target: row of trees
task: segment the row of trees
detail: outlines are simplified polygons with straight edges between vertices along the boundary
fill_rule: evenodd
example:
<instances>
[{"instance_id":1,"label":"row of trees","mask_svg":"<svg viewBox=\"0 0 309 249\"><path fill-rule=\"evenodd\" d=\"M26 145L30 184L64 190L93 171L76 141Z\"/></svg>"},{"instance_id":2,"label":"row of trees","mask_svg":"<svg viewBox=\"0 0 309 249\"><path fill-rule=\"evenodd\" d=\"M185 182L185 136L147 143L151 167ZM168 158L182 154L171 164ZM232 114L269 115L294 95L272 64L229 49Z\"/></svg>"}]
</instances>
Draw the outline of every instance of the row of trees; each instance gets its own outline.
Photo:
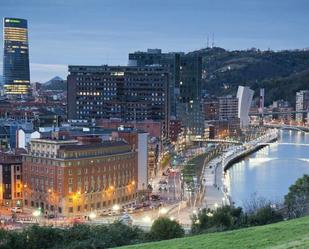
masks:
<instances>
[{"instance_id":1,"label":"row of trees","mask_svg":"<svg viewBox=\"0 0 309 249\"><path fill-rule=\"evenodd\" d=\"M153 224L150 232L146 232L134 226L128 226L120 222L116 222L108 225L87 225L81 224L65 229L46 227L32 226L21 231L10 231L0 230L0 249L10 249L14 248L33 249L100 249L117 247L127 245L160 240L182 237L184 236L184 229L175 221L173 221L165 217L159 217Z\"/></svg>"}]
</instances>

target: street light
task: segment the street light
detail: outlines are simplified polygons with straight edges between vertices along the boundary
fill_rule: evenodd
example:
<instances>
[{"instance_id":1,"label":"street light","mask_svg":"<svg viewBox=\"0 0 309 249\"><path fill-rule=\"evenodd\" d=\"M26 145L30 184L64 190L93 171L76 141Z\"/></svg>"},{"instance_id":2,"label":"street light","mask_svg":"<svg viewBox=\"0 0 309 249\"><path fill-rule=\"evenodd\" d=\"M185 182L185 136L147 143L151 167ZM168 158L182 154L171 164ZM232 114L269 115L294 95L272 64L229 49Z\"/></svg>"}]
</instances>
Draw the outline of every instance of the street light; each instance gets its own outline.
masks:
<instances>
[{"instance_id":1,"label":"street light","mask_svg":"<svg viewBox=\"0 0 309 249\"><path fill-rule=\"evenodd\" d=\"M89 215L90 220L91 219L95 219L96 218L96 214L93 212L92 211Z\"/></svg>"},{"instance_id":2,"label":"street light","mask_svg":"<svg viewBox=\"0 0 309 249\"><path fill-rule=\"evenodd\" d=\"M148 216L146 216L142 218L142 221L145 223L151 223L151 218Z\"/></svg>"},{"instance_id":3,"label":"street light","mask_svg":"<svg viewBox=\"0 0 309 249\"><path fill-rule=\"evenodd\" d=\"M116 204L112 207L113 211L119 211L120 207L118 204Z\"/></svg>"},{"instance_id":4,"label":"street light","mask_svg":"<svg viewBox=\"0 0 309 249\"><path fill-rule=\"evenodd\" d=\"M160 208L159 210L159 214L164 215L167 213L167 209L163 207L164 208Z\"/></svg>"},{"instance_id":5,"label":"street light","mask_svg":"<svg viewBox=\"0 0 309 249\"><path fill-rule=\"evenodd\" d=\"M39 217L41 215L41 211L38 209L36 210L31 214L35 217Z\"/></svg>"}]
</instances>

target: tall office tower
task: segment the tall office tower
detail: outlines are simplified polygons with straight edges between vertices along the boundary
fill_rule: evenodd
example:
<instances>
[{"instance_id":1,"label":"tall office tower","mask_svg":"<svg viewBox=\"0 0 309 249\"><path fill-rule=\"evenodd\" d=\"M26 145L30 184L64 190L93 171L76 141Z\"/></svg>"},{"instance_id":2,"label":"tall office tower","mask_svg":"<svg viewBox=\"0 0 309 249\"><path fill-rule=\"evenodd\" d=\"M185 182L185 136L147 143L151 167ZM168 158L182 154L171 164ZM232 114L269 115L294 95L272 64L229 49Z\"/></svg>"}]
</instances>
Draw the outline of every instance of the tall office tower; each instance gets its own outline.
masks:
<instances>
[{"instance_id":1,"label":"tall office tower","mask_svg":"<svg viewBox=\"0 0 309 249\"><path fill-rule=\"evenodd\" d=\"M240 120L240 127L243 128L247 127L249 124L249 113L251 105L254 92L254 91L249 88L250 87L239 86L238 89L237 93L238 103L238 117Z\"/></svg>"},{"instance_id":2,"label":"tall office tower","mask_svg":"<svg viewBox=\"0 0 309 249\"><path fill-rule=\"evenodd\" d=\"M180 69L180 53L162 53L161 49L148 49L147 52L135 52L129 54L129 59L128 66L143 66L156 65L160 65L168 71L169 75L169 91L170 115L176 116L176 96L179 95Z\"/></svg>"},{"instance_id":3,"label":"tall office tower","mask_svg":"<svg viewBox=\"0 0 309 249\"><path fill-rule=\"evenodd\" d=\"M201 91L202 69L202 59L200 56L192 55L181 55L180 60L180 79L179 86L180 92L179 97L179 101L183 103L189 103L192 101L197 101L201 99Z\"/></svg>"},{"instance_id":4,"label":"tall office tower","mask_svg":"<svg viewBox=\"0 0 309 249\"><path fill-rule=\"evenodd\" d=\"M69 74L67 79L68 85L68 119L81 119L92 120L118 118L130 122L135 121L152 120L162 122L163 128L163 136L168 137L169 110L168 99L168 92L169 74L164 68L157 66L147 66L143 67L129 66L69 66Z\"/></svg>"},{"instance_id":5,"label":"tall office tower","mask_svg":"<svg viewBox=\"0 0 309 249\"><path fill-rule=\"evenodd\" d=\"M168 70L169 74L169 84L170 114L173 116L177 116L177 112L176 107L179 102L184 103L188 103L192 100L197 101L201 96L202 65L202 60L200 56L185 54L181 52L177 53L164 53L159 49L148 49L147 52L135 52L129 54L129 66L137 66L156 65L160 65Z\"/></svg>"},{"instance_id":6,"label":"tall office tower","mask_svg":"<svg viewBox=\"0 0 309 249\"><path fill-rule=\"evenodd\" d=\"M307 111L307 113L296 113L296 121L301 122L309 122L308 118L309 108L309 90L302 90L296 93L296 112L299 111Z\"/></svg>"},{"instance_id":7,"label":"tall office tower","mask_svg":"<svg viewBox=\"0 0 309 249\"><path fill-rule=\"evenodd\" d=\"M229 132L231 134L238 134L239 132L240 126L240 122L238 116L238 99L239 98L228 95L230 96L221 97L217 98L219 99L219 120L222 121L226 121L228 122Z\"/></svg>"},{"instance_id":8,"label":"tall office tower","mask_svg":"<svg viewBox=\"0 0 309 249\"><path fill-rule=\"evenodd\" d=\"M30 83L29 58L28 35L27 24L27 20L14 18L4 18L3 21L4 52L3 68L4 78L4 83L5 91L7 95L25 95L29 93Z\"/></svg>"}]
</instances>

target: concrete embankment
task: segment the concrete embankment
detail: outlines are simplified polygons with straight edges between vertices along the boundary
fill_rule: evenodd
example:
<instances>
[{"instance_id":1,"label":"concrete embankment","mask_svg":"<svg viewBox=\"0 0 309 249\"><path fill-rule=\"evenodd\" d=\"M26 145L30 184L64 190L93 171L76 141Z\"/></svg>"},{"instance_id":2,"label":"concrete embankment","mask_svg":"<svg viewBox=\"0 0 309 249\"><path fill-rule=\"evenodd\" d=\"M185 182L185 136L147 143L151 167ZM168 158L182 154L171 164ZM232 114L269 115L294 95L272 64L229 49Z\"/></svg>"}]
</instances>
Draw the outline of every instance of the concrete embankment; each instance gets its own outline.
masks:
<instances>
[{"instance_id":1,"label":"concrete embankment","mask_svg":"<svg viewBox=\"0 0 309 249\"><path fill-rule=\"evenodd\" d=\"M265 143L258 144L249 149L246 150L239 154L238 154L231 158L226 162L225 163L224 167L224 171L226 171L236 163L242 160L247 156L263 148L264 147L269 145L269 143L273 143L273 142L277 141L278 137L271 139Z\"/></svg>"},{"instance_id":2,"label":"concrete embankment","mask_svg":"<svg viewBox=\"0 0 309 249\"><path fill-rule=\"evenodd\" d=\"M202 208L208 207L206 208L214 209L222 205L227 205L232 203L231 198L228 194L227 191L224 180L224 172L229 168L236 162L242 159L248 155L277 140L278 136L278 131L272 131L267 134L243 145L239 146L231 146L228 151L227 151L204 165L203 174L203 182L202 180L203 191L202 196L204 197L202 203Z\"/></svg>"}]
</instances>

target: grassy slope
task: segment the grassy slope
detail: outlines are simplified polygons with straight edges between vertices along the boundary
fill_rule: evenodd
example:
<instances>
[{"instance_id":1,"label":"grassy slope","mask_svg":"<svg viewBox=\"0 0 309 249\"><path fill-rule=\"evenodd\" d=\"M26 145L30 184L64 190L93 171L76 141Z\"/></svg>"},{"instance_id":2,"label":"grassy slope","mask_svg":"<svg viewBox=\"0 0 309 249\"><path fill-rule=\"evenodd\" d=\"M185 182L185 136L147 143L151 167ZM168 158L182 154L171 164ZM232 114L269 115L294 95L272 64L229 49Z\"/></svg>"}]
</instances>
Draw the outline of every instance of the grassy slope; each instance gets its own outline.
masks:
<instances>
[{"instance_id":1,"label":"grassy slope","mask_svg":"<svg viewBox=\"0 0 309 249\"><path fill-rule=\"evenodd\" d=\"M289 248L309 248L309 216L304 218L287 221L269 225L237 230L226 232L208 234L189 237L181 239L177 239L152 243L143 244L124 247L122 248L129 248L152 249L156 248L165 249L178 249L221 248L235 249L250 248L256 249L259 248L274 248L278 249Z\"/></svg>"}]
</instances>

